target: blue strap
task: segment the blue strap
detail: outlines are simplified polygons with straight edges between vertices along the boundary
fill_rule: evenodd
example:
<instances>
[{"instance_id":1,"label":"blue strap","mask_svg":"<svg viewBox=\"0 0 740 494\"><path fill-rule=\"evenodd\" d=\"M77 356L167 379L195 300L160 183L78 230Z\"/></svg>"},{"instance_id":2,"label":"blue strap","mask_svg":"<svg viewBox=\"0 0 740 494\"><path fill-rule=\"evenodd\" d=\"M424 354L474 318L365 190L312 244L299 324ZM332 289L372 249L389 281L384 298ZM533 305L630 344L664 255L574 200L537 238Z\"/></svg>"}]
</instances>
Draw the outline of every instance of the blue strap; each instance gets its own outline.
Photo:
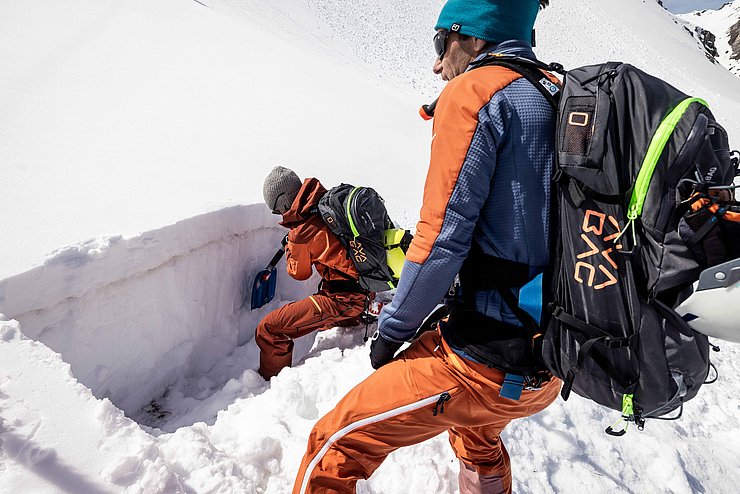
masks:
<instances>
[{"instance_id":1,"label":"blue strap","mask_svg":"<svg viewBox=\"0 0 740 494\"><path fill-rule=\"evenodd\" d=\"M500 392L500 397L517 401L520 399L525 383L524 376L507 373L505 376Z\"/></svg>"}]
</instances>

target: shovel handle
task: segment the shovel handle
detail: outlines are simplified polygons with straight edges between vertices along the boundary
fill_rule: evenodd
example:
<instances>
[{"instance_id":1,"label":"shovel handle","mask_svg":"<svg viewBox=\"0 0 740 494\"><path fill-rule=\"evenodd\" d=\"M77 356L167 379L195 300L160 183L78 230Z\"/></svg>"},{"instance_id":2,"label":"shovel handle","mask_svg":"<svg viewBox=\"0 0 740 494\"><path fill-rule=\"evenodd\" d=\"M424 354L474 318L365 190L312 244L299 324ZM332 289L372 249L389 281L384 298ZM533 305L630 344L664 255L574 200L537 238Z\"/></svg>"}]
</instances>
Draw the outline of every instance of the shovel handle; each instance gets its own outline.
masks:
<instances>
[{"instance_id":1,"label":"shovel handle","mask_svg":"<svg viewBox=\"0 0 740 494\"><path fill-rule=\"evenodd\" d=\"M275 254L269 264L267 268L270 271L272 271L283 256L285 252L285 248L281 247Z\"/></svg>"}]
</instances>

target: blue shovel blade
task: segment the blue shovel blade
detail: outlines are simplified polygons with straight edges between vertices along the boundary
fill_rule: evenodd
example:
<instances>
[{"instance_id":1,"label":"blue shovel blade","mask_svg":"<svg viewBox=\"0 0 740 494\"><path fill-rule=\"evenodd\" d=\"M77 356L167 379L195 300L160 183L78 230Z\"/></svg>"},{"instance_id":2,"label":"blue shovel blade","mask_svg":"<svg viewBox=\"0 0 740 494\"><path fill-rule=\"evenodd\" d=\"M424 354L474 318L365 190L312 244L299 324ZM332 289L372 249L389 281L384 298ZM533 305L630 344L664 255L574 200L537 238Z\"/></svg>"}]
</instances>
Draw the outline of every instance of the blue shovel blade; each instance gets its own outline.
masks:
<instances>
[{"instance_id":1,"label":"blue shovel blade","mask_svg":"<svg viewBox=\"0 0 740 494\"><path fill-rule=\"evenodd\" d=\"M277 269L270 270L266 269L259 272L256 276L254 281L252 290L251 309L252 310L259 308L270 302L274 297L276 289L277 277Z\"/></svg>"}]
</instances>

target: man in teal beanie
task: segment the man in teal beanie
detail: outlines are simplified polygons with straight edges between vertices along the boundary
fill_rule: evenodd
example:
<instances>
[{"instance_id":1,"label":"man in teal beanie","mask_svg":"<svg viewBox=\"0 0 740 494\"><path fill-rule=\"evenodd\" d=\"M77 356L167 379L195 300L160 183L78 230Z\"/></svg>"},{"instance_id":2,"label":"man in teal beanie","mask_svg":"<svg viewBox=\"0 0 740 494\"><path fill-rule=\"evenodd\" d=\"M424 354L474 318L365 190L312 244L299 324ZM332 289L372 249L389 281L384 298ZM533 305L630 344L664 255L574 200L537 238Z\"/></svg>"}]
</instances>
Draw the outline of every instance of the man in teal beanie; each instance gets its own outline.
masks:
<instances>
[{"instance_id":1,"label":"man in teal beanie","mask_svg":"<svg viewBox=\"0 0 740 494\"><path fill-rule=\"evenodd\" d=\"M535 351L541 332L532 317L526 318L519 306L520 290L549 266L550 201L554 159L555 112L542 92L517 72L502 66L483 63L507 55L536 60L531 44L534 23L542 0L448 0L441 12L433 42L437 57L432 70L448 82L433 110L427 108L426 115L433 118L431 154L419 220L393 301L382 310L370 350L370 364L377 370L352 390L313 427L292 493L355 492L356 481L369 478L390 453L401 447L417 444L445 432L460 465L458 479L461 494L511 494L512 486L511 461L500 435L510 422L541 412L556 399L561 383L539 366ZM436 326L423 322L444 301L451 314ZM555 78L544 74L539 84L553 94L559 90ZM446 479L437 479L437 491L448 491ZM445 298L457 277L454 296ZM395 356L404 342L412 341L409 347Z\"/></svg>"},{"instance_id":2,"label":"man in teal beanie","mask_svg":"<svg viewBox=\"0 0 740 494\"><path fill-rule=\"evenodd\" d=\"M534 37L533 27L539 10L548 4L550 0L448 0L441 11L435 28L437 32L434 38L434 44L438 57L433 69L443 80L448 81L464 72L472 60L482 53L501 43L526 47L531 51L530 43ZM455 53L450 57L446 55L450 46L454 47L459 46L463 50Z\"/></svg>"},{"instance_id":3,"label":"man in teal beanie","mask_svg":"<svg viewBox=\"0 0 740 494\"><path fill-rule=\"evenodd\" d=\"M497 43L508 40L517 40L530 41L532 37L532 31L540 6L539 0L448 0L440 13L435 29L444 29L490 42Z\"/></svg>"}]
</instances>

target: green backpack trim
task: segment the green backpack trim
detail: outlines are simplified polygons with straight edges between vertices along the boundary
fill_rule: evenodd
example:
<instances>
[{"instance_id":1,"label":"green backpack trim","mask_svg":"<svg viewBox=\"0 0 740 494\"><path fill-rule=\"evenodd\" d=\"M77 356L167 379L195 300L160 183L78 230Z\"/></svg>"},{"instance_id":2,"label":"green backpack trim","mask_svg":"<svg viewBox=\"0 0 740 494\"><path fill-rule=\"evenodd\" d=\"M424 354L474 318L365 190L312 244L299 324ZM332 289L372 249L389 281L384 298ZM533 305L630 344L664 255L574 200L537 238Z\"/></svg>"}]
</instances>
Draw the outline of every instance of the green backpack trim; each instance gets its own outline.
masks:
<instances>
[{"instance_id":1,"label":"green backpack trim","mask_svg":"<svg viewBox=\"0 0 740 494\"><path fill-rule=\"evenodd\" d=\"M637 177L628 208L627 217L630 222L634 221L641 215L651 180L658 162L668 141L675 129L678 123L692 103L699 103L707 107L709 106L703 99L690 97L684 100L675 107L663 120L659 126L651 141Z\"/></svg>"},{"instance_id":2,"label":"green backpack trim","mask_svg":"<svg viewBox=\"0 0 740 494\"><path fill-rule=\"evenodd\" d=\"M356 187L352 189L346 202L346 213L349 223L349 225L355 238L356 238L360 235L357 229L351 213L351 207L352 199L354 195L361 187Z\"/></svg>"}]
</instances>

